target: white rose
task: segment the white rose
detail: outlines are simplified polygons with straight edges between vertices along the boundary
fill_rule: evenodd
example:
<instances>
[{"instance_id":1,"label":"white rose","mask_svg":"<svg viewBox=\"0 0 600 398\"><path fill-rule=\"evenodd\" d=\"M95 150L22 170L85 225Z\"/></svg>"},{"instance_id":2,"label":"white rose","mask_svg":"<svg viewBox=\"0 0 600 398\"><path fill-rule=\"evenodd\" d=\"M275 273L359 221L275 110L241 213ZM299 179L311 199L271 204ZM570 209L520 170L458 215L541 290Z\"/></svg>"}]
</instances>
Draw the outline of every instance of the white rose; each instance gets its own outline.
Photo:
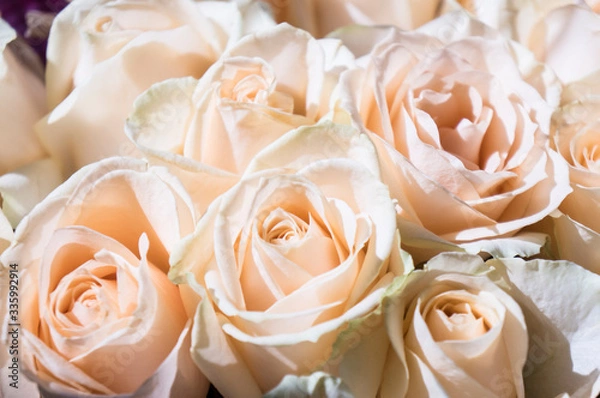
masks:
<instances>
[{"instance_id":1,"label":"white rose","mask_svg":"<svg viewBox=\"0 0 600 398\"><path fill-rule=\"evenodd\" d=\"M310 372L327 358L337 335L353 320L369 314L377 307L383 291L393 277L406 271L399 252L393 204L386 187L377 178L377 162L372 145L364 136L347 127L331 125L327 128L317 127L300 128L286 136L285 143L278 141L256 157L249 174L212 204L198 225L193 235L185 239L173 256L171 276L180 282L188 282L202 297L196 316L192 354L198 366L224 396L260 396L274 387L287 375L302 375ZM370 359L383 363L384 357Z\"/></svg>"},{"instance_id":2,"label":"white rose","mask_svg":"<svg viewBox=\"0 0 600 398\"><path fill-rule=\"evenodd\" d=\"M559 207L560 213L555 213L552 217L533 228L547 233L554 238L553 253L557 258L573 261L600 275L600 253L597 248L600 243L600 156L600 127L598 123L600 116L600 102L597 95L600 91L600 79L593 74L589 78L566 85L562 98L563 104L555 113L553 118L552 143L568 165L571 186L574 191L566 197Z\"/></svg>"},{"instance_id":3,"label":"white rose","mask_svg":"<svg viewBox=\"0 0 600 398\"><path fill-rule=\"evenodd\" d=\"M369 55L360 61L367 63L365 71L349 71L343 76L346 92L342 105L351 111L357 125L364 125L371 135L378 149L384 182L389 185L392 196L399 201L403 243L421 245L420 240L441 240L457 243L511 236L555 210L569 191L567 167L555 152L549 149L548 137L552 104L557 104L559 87L552 73L536 62L525 49L500 37L498 33L460 13L453 13L435 21L416 32L403 32L393 29L375 31L382 37ZM448 36L445 27L450 28L452 34ZM449 39L449 43L441 42L440 38Z\"/></svg>"},{"instance_id":4,"label":"white rose","mask_svg":"<svg viewBox=\"0 0 600 398\"><path fill-rule=\"evenodd\" d=\"M258 152L290 131L302 126L315 124L321 120L331 118L330 96L342 71L353 65L354 57L338 40L328 39L316 40L304 31L283 24L245 37L228 50L198 81L192 78L170 80L155 85L136 100L134 111L128 120L127 131L132 140L150 161L166 165L183 179L190 190L202 194L195 197L196 203L203 203L204 209L211 200L235 183ZM186 170L201 174L188 174Z\"/></svg>"},{"instance_id":5,"label":"white rose","mask_svg":"<svg viewBox=\"0 0 600 398\"><path fill-rule=\"evenodd\" d=\"M528 262L518 259L491 260L484 264L478 256L443 254L429 261L424 271L417 271L405 281L399 281L394 292L384 304L385 323L392 345L382 384L382 397L389 396L474 396L506 397L541 396L553 397L563 393L594 397L600 392L599 363L595 333L600 316L597 298L600 293L600 278L573 263L534 260Z\"/></svg>"},{"instance_id":6,"label":"white rose","mask_svg":"<svg viewBox=\"0 0 600 398\"><path fill-rule=\"evenodd\" d=\"M109 156L136 154L134 148L123 133L125 119L132 109L135 98L154 83L170 78L188 76L200 77L212 63L216 61L230 43L258 25L251 22L256 17L262 22L268 20L256 3L195 2L191 0L164 1L160 0L146 0L132 3L127 1L83 0L71 3L56 17L50 33L48 48L47 95L51 113L35 127L50 153L60 159L65 173L69 174L86 164Z\"/></svg>"},{"instance_id":7,"label":"white rose","mask_svg":"<svg viewBox=\"0 0 600 398\"><path fill-rule=\"evenodd\" d=\"M526 360L528 336L524 316L517 302L485 276L478 277L449 271L453 263L461 263L465 270L482 262L479 257L442 255L433 259L426 265L425 272L416 271L408 283L404 281L385 305L386 327L392 344L383 376L381 390L381 397L463 396L524 397L524 388L521 372Z\"/></svg>"},{"instance_id":8,"label":"white rose","mask_svg":"<svg viewBox=\"0 0 600 398\"><path fill-rule=\"evenodd\" d=\"M522 31L519 40L533 52L538 60L547 64L554 70L562 82L566 84L579 80L599 70L600 52L600 46L595 38L600 25L600 16L585 4L573 4L556 7L541 6L529 13L525 14L517 26ZM573 1L567 1L561 3L573 3Z\"/></svg>"},{"instance_id":9,"label":"white rose","mask_svg":"<svg viewBox=\"0 0 600 398\"><path fill-rule=\"evenodd\" d=\"M356 327L354 332L341 335L335 343L335 347L348 347L337 354L335 361L343 372L337 381L330 376L314 374L307 380L336 388L342 393L359 388L362 384L379 383L378 397L547 397L570 396L595 398L600 391L600 358L598 354L597 331L600 318L600 276L593 274L576 264L563 261L508 259L492 259L484 263L480 256L457 253L443 253L431 259L422 269L397 278L388 289L378 312L385 318L383 324L369 323L370 328ZM372 351L376 340L389 340L386 362L382 368L365 359ZM302 381L289 380L278 387L281 395L302 388Z\"/></svg>"}]
</instances>

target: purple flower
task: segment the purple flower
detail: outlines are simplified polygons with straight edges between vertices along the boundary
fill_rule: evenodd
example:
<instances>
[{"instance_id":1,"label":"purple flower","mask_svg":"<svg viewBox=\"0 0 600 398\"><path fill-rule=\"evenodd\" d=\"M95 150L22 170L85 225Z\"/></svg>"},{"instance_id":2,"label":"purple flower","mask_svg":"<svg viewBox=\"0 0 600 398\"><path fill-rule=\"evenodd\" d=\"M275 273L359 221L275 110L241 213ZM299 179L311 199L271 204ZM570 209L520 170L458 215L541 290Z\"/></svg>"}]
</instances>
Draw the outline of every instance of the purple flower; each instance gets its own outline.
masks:
<instances>
[{"instance_id":1,"label":"purple flower","mask_svg":"<svg viewBox=\"0 0 600 398\"><path fill-rule=\"evenodd\" d=\"M54 15L64 8L69 2L62 0L0 0L0 14L4 20L8 22L35 50L45 62L46 47L49 30Z\"/></svg>"}]
</instances>

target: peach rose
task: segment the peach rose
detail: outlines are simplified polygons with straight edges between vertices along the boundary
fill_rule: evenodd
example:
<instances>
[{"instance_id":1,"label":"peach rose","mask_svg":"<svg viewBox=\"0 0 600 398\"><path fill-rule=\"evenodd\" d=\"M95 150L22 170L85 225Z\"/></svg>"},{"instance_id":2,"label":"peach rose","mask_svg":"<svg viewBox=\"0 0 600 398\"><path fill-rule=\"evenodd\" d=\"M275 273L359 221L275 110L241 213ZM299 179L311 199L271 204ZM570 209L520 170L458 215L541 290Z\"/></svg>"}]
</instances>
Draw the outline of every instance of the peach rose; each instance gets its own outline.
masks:
<instances>
[{"instance_id":1,"label":"peach rose","mask_svg":"<svg viewBox=\"0 0 600 398\"><path fill-rule=\"evenodd\" d=\"M316 373L301 380L284 380L275 390L282 396L291 392L309 388L325 387L343 393L357 389L363 384L378 383L377 397L544 397L573 396L595 398L600 391L600 360L596 350L597 330L600 314L597 297L600 293L600 276L593 274L576 264L563 261L508 259L493 259L484 263L480 256L461 253L443 253L431 259L422 269L397 278L387 290L381 306L376 312L383 315L384 323L369 323L370 328L359 327L352 333L341 334L334 347L348 347L336 353L340 358L332 358L344 372L338 380L332 375ZM386 361L382 367L364 359L371 354L374 340L389 341Z\"/></svg>"},{"instance_id":2,"label":"peach rose","mask_svg":"<svg viewBox=\"0 0 600 398\"><path fill-rule=\"evenodd\" d=\"M576 262L595 272L600 274L600 254L597 249L600 242L600 126L598 122L600 115L600 104L597 93L600 93L600 81L596 75L571 84L565 87L562 98L563 104L554 115L552 137L554 145L561 156L568 163L571 186L573 190L560 205L559 210L564 214L556 214L550 221L550 233L555 239L555 255L559 258Z\"/></svg>"},{"instance_id":3,"label":"peach rose","mask_svg":"<svg viewBox=\"0 0 600 398\"><path fill-rule=\"evenodd\" d=\"M314 124L323 119L331 119L330 95L337 83L341 72L353 65L354 57L338 40L328 39L316 40L304 31L283 24L245 37L232 47L198 80L192 78L172 79L155 85L136 100L134 111L128 120L127 131L131 139L151 162L166 165L184 181L190 190L202 194L194 199L205 208L212 199L235 183L258 152L290 131L302 126ZM209 198L205 192L214 192Z\"/></svg>"},{"instance_id":4,"label":"peach rose","mask_svg":"<svg viewBox=\"0 0 600 398\"><path fill-rule=\"evenodd\" d=\"M573 263L534 260L528 262L518 259L490 260L484 264L480 257L462 254L443 254L429 261L423 271L417 271L407 278L396 283L384 303L385 325L392 344L382 381L381 397L469 396L509 397L540 396L554 397L564 393L594 397L600 392L599 361L598 356L587 351L593 346L600 313L596 298L600 292L600 278Z\"/></svg>"},{"instance_id":5,"label":"peach rose","mask_svg":"<svg viewBox=\"0 0 600 398\"><path fill-rule=\"evenodd\" d=\"M192 354L197 365L224 396L258 397L278 384L284 376L306 374L325 360L337 335L353 320L370 313L377 305L385 288L395 275L403 274L410 265L404 265L399 251L393 203L385 186L378 179L377 162L372 145L364 136L346 126L331 125L327 128L313 127L301 128L287 136L285 143L278 142L257 156L249 174L212 204L191 236L185 239L173 255L171 277L180 282L188 282L203 298L196 313ZM330 147L325 153L318 149Z\"/></svg>"},{"instance_id":6,"label":"peach rose","mask_svg":"<svg viewBox=\"0 0 600 398\"><path fill-rule=\"evenodd\" d=\"M137 394L156 397L177 396L196 396L207 393L208 381L196 370L187 352L190 342L188 320L179 290L167 277L169 255L176 241L192 230L196 217L189 199L177 180L163 169L149 168L145 162L126 158L112 158L81 169L37 206L17 228L15 242L2 256L2 264L19 270L19 306L18 322L9 317L3 323L20 323L18 330L20 363L28 377L37 383L43 394L62 396L76 394L92 395Z\"/></svg>"},{"instance_id":7,"label":"peach rose","mask_svg":"<svg viewBox=\"0 0 600 398\"><path fill-rule=\"evenodd\" d=\"M192 0L164 1L160 0L128 1L84 0L71 3L56 17L51 30L48 44L47 91L48 105L52 112L37 125L37 131L50 153L61 160L64 172L68 175L84 165L109 156L137 154L123 132L125 119L132 109L135 98L152 84L169 78L187 76L200 77L228 46L248 31L267 24L268 18L256 3L197 2Z\"/></svg>"},{"instance_id":8,"label":"peach rose","mask_svg":"<svg viewBox=\"0 0 600 398\"><path fill-rule=\"evenodd\" d=\"M455 263L461 263L465 270L482 262L479 257L442 255L429 261L424 273L416 271L408 284L404 281L385 305L386 326L392 345L382 380L381 397L463 396L524 397L524 387L521 372L526 360L528 339L526 323L521 309L515 300L487 278L455 273L447 270Z\"/></svg>"},{"instance_id":9,"label":"peach rose","mask_svg":"<svg viewBox=\"0 0 600 398\"><path fill-rule=\"evenodd\" d=\"M559 87L551 72L535 61L525 49L500 37L498 33L469 18L463 13L452 13L431 23L416 32L402 32L394 29L378 30L373 37L383 37L361 62L367 63L365 70L349 71L343 76L345 95L341 97L341 106L350 110L357 125L366 127L378 149L384 182L389 185L392 196L400 202L400 228L404 243L433 240L459 243L510 236L552 212L569 192L567 167L557 154L549 148L550 115L558 100ZM448 37L443 27L452 27L452 35ZM440 38L448 38L450 43L442 42Z\"/></svg>"}]
</instances>

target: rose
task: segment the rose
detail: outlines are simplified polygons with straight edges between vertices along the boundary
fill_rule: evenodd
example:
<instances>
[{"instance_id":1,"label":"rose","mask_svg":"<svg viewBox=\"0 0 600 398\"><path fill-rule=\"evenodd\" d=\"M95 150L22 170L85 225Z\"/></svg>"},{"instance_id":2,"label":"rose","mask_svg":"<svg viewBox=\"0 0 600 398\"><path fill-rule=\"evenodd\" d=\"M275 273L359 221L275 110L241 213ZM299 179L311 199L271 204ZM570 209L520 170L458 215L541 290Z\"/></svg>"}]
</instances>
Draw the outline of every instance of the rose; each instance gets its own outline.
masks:
<instances>
[{"instance_id":1,"label":"rose","mask_svg":"<svg viewBox=\"0 0 600 398\"><path fill-rule=\"evenodd\" d=\"M450 272L436 272L431 269L443 269L453 262L463 261L465 269L482 261L478 257L464 258L460 256L442 255L431 260L426 268L428 272L415 272L413 279L399 289L397 294L387 302L385 307L386 325L392 345L383 377L381 392L382 397L424 396L425 391L432 396L491 396L520 397L524 395L521 371L525 363L527 354L527 331L524 317L519 305L506 293L487 278Z\"/></svg>"},{"instance_id":2,"label":"rose","mask_svg":"<svg viewBox=\"0 0 600 398\"><path fill-rule=\"evenodd\" d=\"M330 39L317 40L300 30L284 24L245 37L228 50L199 80L190 78L169 80L155 85L136 100L134 111L128 120L127 131L132 141L153 162L166 165L184 181L191 191L201 192L201 197L195 197L197 203L204 202L204 209L212 199L235 183L258 152L288 132L304 125L312 125L321 120L331 118L330 95L336 84L342 71L353 65L353 56L339 41ZM185 175L184 170L203 174L201 179L197 174ZM206 192L213 192L208 198ZM199 184L206 188L198 189Z\"/></svg>"},{"instance_id":3,"label":"rose","mask_svg":"<svg viewBox=\"0 0 600 398\"><path fill-rule=\"evenodd\" d=\"M366 70L345 72L343 78L346 95L341 106L350 110L357 125L367 127L378 149L384 182L389 185L392 196L399 201L401 223L400 228L404 243L420 245L419 240L443 240L456 243L510 236L555 210L569 191L566 167L557 154L548 147L549 121L553 102L557 101L558 88L551 73L533 60L529 53L514 43L507 42L485 26L459 13L450 14L427 25L419 32L386 31L367 58ZM426 32L436 32L443 37L448 37L444 27L452 28L451 43L445 44ZM469 32L479 32L483 36L468 37Z\"/></svg>"},{"instance_id":4,"label":"rose","mask_svg":"<svg viewBox=\"0 0 600 398\"><path fill-rule=\"evenodd\" d=\"M527 38L531 32L532 27L550 11L565 5L579 4L584 1L570 0L549 0L545 1L523 0L512 1L498 0L472 0L468 1L460 0L423 1L401 0L395 2L379 1L374 3L360 0L334 0L330 1L320 0L310 2L306 0L265 0L271 7L277 22L286 22L308 31L316 37L323 37L339 28L349 25L392 25L404 30L413 30L442 15L459 10L467 12L475 18L500 31L508 37L518 40ZM589 0L587 5L598 8L595 1Z\"/></svg>"},{"instance_id":5,"label":"rose","mask_svg":"<svg viewBox=\"0 0 600 398\"><path fill-rule=\"evenodd\" d=\"M175 178L161 169L149 168L145 162L126 158L113 158L83 168L52 193L30 213L17 228L15 242L2 256L2 264L17 264L19 271L20 360L26 374L47 394L141 394L145 396L168 396L206 393L208 383L197 371L186 354L189 342L186 311L178 287L169 281L167 275L169 253L180 238L192 230L196 215L187 195Z\"/></svg>"},{"instance_id":6,"label":"rose","mask_svg":"<svg viewBox=\"0 0 600 398\"><path fill-rule=\"evenodd\" d=\"M307 33L285 24L244 37L229 50L199 79L173 79L155 85L136 100L135 109L128 121L127 130L131 138L147 156L183 167L193 165L197 168L208 165L220 170L239 175L243 173L249 163L260 150L287 132L303 125L311 125L328 116L330 95L342 71L353 65L353 56L339 41L330 39L316 40Z\"/></svg>"},{"instance_id":7,"label":"rose","mask_svg":"<svg viewBox=\"0 0 600 398\"><path fill-rule=\"evenodd\" d=\"M190 76L199 77L220 55L231 41L237 40L241 35L266 23L266 17L256 3L240 4L234 3L212 2L146 0L132 3L126 1L87 0L70 3L56 18L49 36L47 77L48 101L51 112L36 128L48 151L60 159L65 173L69 174L85 164L110 156L135 154L134 148L123 134L124 122L131 109L135 98L154 83L173 77Z\"/></svg>"},{"instance_id":8,"label":"rose","mask_svg":"<svg viewBox=\"0 0 600 398\"><path fill-rule=\"evenodd\" d=\"M251 171L236 185L213 202L190 237L186 238L172 256L171 278L179 282L187 282L203 297L196 313L192 353L195 362L224 396L259 396L273 387L286 375L302 375L320 365L332 349L333 340L352 320L370 313L376 307L382 292L395 274L403 274L404 268L398 249L393 205L386 187L378 180L377 163L372 146L364 136L345 126L304 127L293 131L258 155L251 166ZM326 152L319 151L324 147L330 147Z\"/></svg>"},{"instance_id":9,"label":"rose","mask_svg":"<svg viewBox=\"0 0 600 398\"><path fill-rule=\"evenodd\" d=\"M440 14L442 14L462 9L466 11L475 18L500 31L507 37L525 44L530 36L532 28L546 15L553 10L565 6L583 2L580 0L548 0L544 1L530 0L513 0L509 1L501 0L486 1L476 0L472 1L456 0L444 0L440 6Z\"/></svg>"},{"instance_id":10,"label":"rose","mask_svg":"<svg viewBox=\"0 0 600 398\"><path fill-rule=\"evenodd\" d=\"M278 22L287 22L302 29L306 30L316 37L322 37L338 28L351 24L372 25L394 25L407 30L413 29L431 20L437 16L439 2L429 0L425 1L403 0L393 2L385 1L370 2L362 0L319 0L315 1L301 0L267 0L271 7Z\"/></svg>"},{"instance_id":11,"label":"rose","mask_svg":"<svg viewBox=\"0 0 600 398\"><path fill-rule=\"evenodd\" d=\"M568 164L570 181L573 192L566 197L558 209L564 214L558 214L533 228L549 233L554 239L555 255L559 258L573 261L596 273L600 273L600 255L597 248L600 243L600 186L600 165L598 154L600 147L600 132L597 121L600 116L600 105L597 94L600 90L597 76L593 75L586 79L566 85L562 98L563 105L553 115L552 142L558 152Z\"/></svg>"},{"instance_id":12,"label":"rose","mask_svg":"<svg viewBox=\"0 0 600 398\"><path fill-rule=\"evenodd\" d=\"M378 397L474 396L507 397L540 396L561 396L596 397L600 389L600 360L590 347L595 347L596 331L600 315L597 298L600 293L600 276L593 274L576 264L563 261L508 259L492 259L484 263L480 256L458 253L443 253L431 259L422 269L397 278L387 290L381 306L376 312L382 314L384 322L373 325L369 333L341 335L335 343L335 347L345 347L351 341L350 348L337 353L339 367L347 370L340 380L317 373L300 380L284 380L275 390L282 396L293 391L302 390L316 382L342 393L353 390L366 383L379 383ZM372 363L364 360L375 339L384 340L389 339L390 343L384 368L371 371Z\"/></svg>"},{"instance_id":13,"label":"rose","mask_svg":"<svg viewBox=\"0 0 600 398\"><path fill-rule=\"evenodd\" d=\"M425 392L437 396L557 396L564 393L595 397L599 391L598 358L586 351L592 346L600 314L596 298L600 291L600 278L573 263L534 260L528 262L518 259L491 260L484 264L480 257L461 254L443 254L429 261L424 271L418 271L389 289L391 294L384 303L385 324L393 346L383 375L381 396L424 396Z\"/></svg>"},{"instance_id":14,"label":"rose","mask_svg":"<svg viewBox=\"0 0 600 398\"><path fill-rule=\"evenodd\" d=\"M519 33L519 41L526 45L535 55L538 60L546 63L552 68L563 83L567 84L581 79L599 70L598 64L599 60L598 56L600 49L596 44L595 35L600 26L600 17L584 1L577 4L573 1L553 1L546 4L541 2L535 7L529 7L528 12L521 12L522 17L516 26Z\"/></svg>"},{"instance_id":15,"label":"rose","mask_svg":"<svg viewBox=\"0 0 600 398\"><path fill-rule=\"evenodd\" d=\"M3 144L0 148L0 208L1 218L7 217L14 228L23 216L48 193L60 183L60 175L54 162L46 158L46 154L35 135L32 127L45 111L44 99L45 91L42 81L28 67L33 67L35 59L27 64L30 49L24 46L15 47L16 32L2 20L0 20L0 138ZM23 60L19 59L18 55L23 55Z\"/></svg>"}]
</instances>

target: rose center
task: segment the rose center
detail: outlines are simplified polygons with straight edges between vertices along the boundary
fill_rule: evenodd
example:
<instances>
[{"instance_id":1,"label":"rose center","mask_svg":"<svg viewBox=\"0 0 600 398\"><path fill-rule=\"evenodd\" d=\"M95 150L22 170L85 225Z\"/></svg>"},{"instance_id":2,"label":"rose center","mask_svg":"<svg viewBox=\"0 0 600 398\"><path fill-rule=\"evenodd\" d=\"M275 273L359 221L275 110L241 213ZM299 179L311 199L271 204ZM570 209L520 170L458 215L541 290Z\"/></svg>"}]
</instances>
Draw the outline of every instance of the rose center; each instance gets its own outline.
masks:
<instances>
[{"instance_id":1,"label":"rose center","mask_svg":"<svg viewBox=\"0 0 600 398\"><path fill-rule=\"evenodd\" d=\"M281 244L302 239L308 230L308 224L302 219L296 215L290 213L279 207L272 211L267 217L263 223L263 240L272 244Z\"/></svg>"},{"instance_id":2,"label":"rose center","mask_svg":"<svg viewBox=\"0 0 600 398\"><path fill-rule=\"evenodd\" d=\"M459 82L450 82L438 81L434 80L425 88L416 92L415 107L424 113L418 114L417 121L421 136L424 141L437 146L460 159L467 168L473 170L482 169L480 151L485 135L491 124L494 112L486 103L475 87Z\"/></svg>"},{"instance_id":3,"label":"rose center","mask_svg":"<svg viewBox=\"0 0 600 398\"><path fill-rule=\"evenodd\" d=\"M113 23L113 19L109 16L105 16L97 19L95 26L95 30L102 33L107 32L109 31Z\"/></svg>"},{"instance_id":4,"label":"rose center","mask_svg":"<svg viewBox=\"0 0 600 398\"><path fill-rule=\"evenodd\" d=\"M460 292L458 296L452 297L451 291L447 293L439 295L433 300L425 311L424 318L428 326L435 341L460 340L470 340L483 335L489 331L493 325L495 318L490 310L480 303L477 297L467 292Z\"/></svg>"},{"instance_id":5,"label":"rose center","mask_svg":"<svg viewBox=\"0 0 600 398\"><path fill-rule=\"evenodd\" d=\"M249 103L267 106L288 113L294 113L294 102L293 97L285 93L276 90L276 80L273 72L268 65L257 60L251 60L244 58L233 58L224 62L220 87L219 92L219 96L223 99L241 103Z\"/></svg>"},{"instance_id":6,"label":"rose center","mask_svg":"<svg viewBox=\"0 0 600 398\"><path fill-rule=\"evenodd\" d=\"M600 173L600 131L594 129L590 129L578 135L572 142L571 147L572 156L574 163L593 172Z\"/></svg>"},{"instance_id":7,"label":"rose center","mask_svg":"<svg viewBox=\"0 0 600 398\"><path fill-rule=\"evenodd\" d=\"M69 275L61 279L55 290L50 295L50 300L53 312L59 321L66 327L85 327L91 324L99 325L106 322L129 314L135 307L135 302L123 302L120 298L120 282L127 286L129 281L118 280L117 269L114 265L103 264L91 259Z\"/></svg>"}]
</instances>

